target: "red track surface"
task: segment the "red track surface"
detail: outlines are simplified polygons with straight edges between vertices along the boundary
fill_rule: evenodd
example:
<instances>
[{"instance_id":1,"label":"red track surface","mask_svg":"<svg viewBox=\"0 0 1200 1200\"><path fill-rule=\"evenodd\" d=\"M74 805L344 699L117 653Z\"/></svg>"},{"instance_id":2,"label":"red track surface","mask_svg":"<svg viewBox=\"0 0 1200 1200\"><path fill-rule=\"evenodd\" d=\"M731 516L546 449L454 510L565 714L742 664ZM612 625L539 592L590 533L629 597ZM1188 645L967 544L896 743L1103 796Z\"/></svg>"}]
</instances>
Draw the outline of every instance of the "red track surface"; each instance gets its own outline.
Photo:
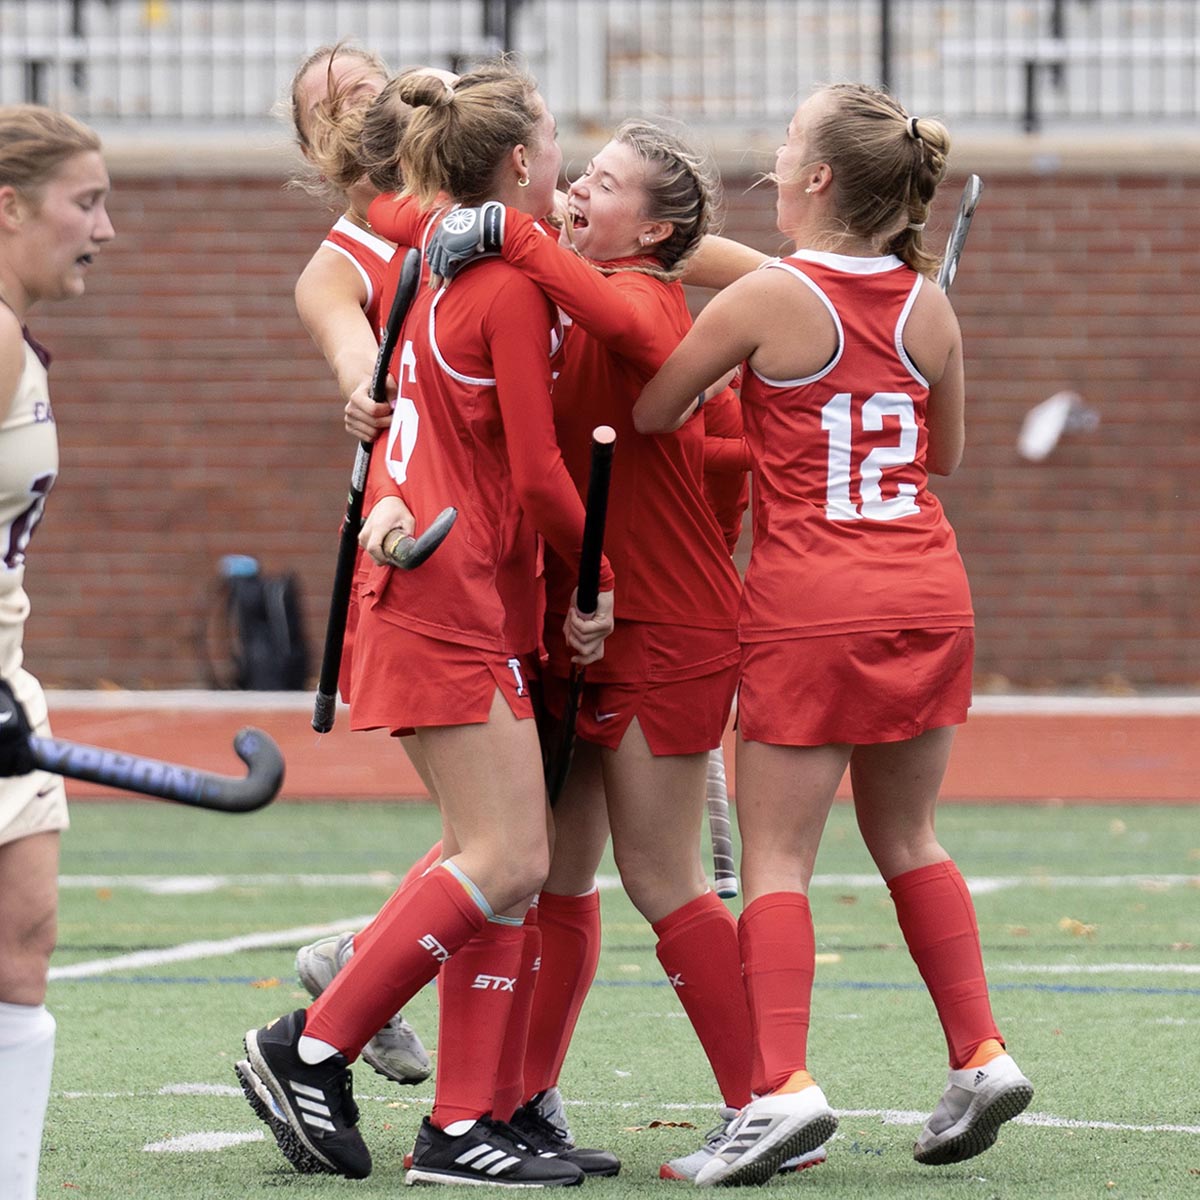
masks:
<instances>
[{"instance_id":1,"label":"red track surface","mask_svg":"<svg viewBox=\"0 0 1200 1200\"><path fill-rule=\"evenodd\" d=\"M1114 803L1124 801L1195 803L1200 800L1200 706L1184 706L1182 711L1139 714L1135 704L1121 714L987 712L985 703L959 732L943 792L944 800L970 802ZM281 799L299 801L322 799L384 800L422 798L427 794L401 747L382 733L351 733L343 711L333 732L319 737L309 726L310 712L290 700L273 708L267 696L239 704L240 693L197 694L204 700L191 704L186 693L159 695L142 706L126 693L113 706L70 700L77 694L51 695L51 718L55 736L231 775L245 772L232 750L233 733L247 723L264 729L280 744L288 766ZM96 785L71 780L68 792L73 799L119 795ZM731 793L737 791L732 737L727 734L726 751Z\"/></svg>"}]
</instances>

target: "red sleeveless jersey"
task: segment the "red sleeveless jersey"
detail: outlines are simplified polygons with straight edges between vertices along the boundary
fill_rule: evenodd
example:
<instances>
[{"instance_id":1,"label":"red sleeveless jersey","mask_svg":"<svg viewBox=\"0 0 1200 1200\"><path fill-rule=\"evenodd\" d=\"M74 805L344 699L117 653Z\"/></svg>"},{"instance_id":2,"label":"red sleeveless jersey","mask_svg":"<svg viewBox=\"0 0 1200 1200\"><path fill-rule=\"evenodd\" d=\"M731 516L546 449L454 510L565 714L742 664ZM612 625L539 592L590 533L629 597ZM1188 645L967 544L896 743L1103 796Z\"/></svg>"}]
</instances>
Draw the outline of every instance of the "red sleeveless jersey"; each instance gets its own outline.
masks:
<instances>
[{"instance_id":1,"label":"red sleeveless jersey","mask_svg":"<svg viewBox=\"0 0 1200 1200\"><path fill-rule=\"evenodd\" d=\"M323 246L343 255L354 265L364 283L367 297L363 310L378 340L382 328L381 301L385 273L395 249L383 238L359 227L343 215L335 224L322 242Z\"/></svg>"},{"instance_id":2,"label":"red sleeveless jersey","mask_svg":"<svg viewBox=\"0 0 1200 1200\"><path fill-rule=\"evenodd\" d=\"M928 385L903 348L904 326L923 279L893 256L868 260L801 250L764 268L788 271L820 297L837 326L837 350L827 366L809 378L769 381L747 367L742 388L745 434L753 455L753 549L744 585L739 631L744 642L858 631L969 626L974 623L968 584L951 525L926 483Z\"/></svg>"}]
</instances>

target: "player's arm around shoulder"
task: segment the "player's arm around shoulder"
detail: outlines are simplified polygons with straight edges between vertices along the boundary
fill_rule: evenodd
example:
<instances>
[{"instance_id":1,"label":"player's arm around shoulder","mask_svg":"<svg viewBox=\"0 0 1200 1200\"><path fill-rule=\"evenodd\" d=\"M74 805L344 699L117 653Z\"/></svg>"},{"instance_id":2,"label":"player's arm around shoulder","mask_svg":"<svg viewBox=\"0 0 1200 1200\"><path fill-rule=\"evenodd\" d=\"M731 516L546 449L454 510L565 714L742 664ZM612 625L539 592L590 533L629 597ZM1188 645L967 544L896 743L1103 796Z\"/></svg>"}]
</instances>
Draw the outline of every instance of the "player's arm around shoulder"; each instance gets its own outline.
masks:
<instances>
[{"instance_id":1,"label":"player's arm around shoulder","mask_svg":"<svg viewBox=\"0 0 1200 1200\"><path fill-rule=\"evenodd\" d=\"M15 397L17 388L24 370L24 337L20 322L14 313L4 305L0 305L0 425L7 420Z\"/></svg>"},{"instance_id":2,"label":"player's arm around shoulder","mask_svg":"<svg viewBox=\"0 0 1200 1200\"><path fill-rule=\"evenodd\" d=\"M926 285L921 288L904 333L905 348L930 385L926 417L927 437L926 470L933 474L950 475L959 466L965 446L965 387L962 338L959 322L948 297L936 286Z\"/></svg>"},{"instance_id":3,"label":"player's arm around shoulder","mask_svg":"<svg viewBox=\"0 0 1200 1200\"><path fill-rule=\"evenodd\" d=\"M668 432L678 428L696 409L698 396L712 384L758 350L763 333L762 316L777 289L776 281L766 277L773 272L756 272L739 279L710 300L673 353L642 392L633 409L634 426L639 432L648 434Z\"/></svg>"}]
</instances>

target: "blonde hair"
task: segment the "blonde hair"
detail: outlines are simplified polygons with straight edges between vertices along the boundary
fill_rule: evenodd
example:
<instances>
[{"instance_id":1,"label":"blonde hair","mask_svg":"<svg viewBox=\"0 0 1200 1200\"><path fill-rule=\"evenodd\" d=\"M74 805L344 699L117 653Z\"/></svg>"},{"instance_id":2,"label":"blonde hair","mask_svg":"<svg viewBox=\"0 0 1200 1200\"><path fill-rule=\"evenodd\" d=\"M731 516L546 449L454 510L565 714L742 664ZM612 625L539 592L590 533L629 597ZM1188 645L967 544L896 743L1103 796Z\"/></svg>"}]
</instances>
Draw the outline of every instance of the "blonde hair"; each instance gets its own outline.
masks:
<instances>
[{"instance_id":1,"label":"blonde hair","mask_svg":"<svg viewBox=\"0 0 1200 1200\"><path fill-rule=\"evenodd\" d=\"M293 76L286 101L277 106L276 111L290 120L298 146L305 155L305 164L287 185L323 200L335 209L343 205L346 191L362 176L360 138L365 113L371 101L350 94L350 89L333 75L335 62L347 58L359 61L386 84L390 73L386 63L376 54L344 41L318 48L303 61ZM325 64L326 94L309 113L304 106L302 83L313 68Z\"/></svg>"},{"instance_id":2,"label":"blonde hair","mask_svg":"<svg viewBox=\"0 0 1200 1200\"><path fill-rule=\"evenodd\" d=\"M938 119L911 117L895 99L882 90L859 84L834 84L820 90L833 100L809 136L810 159L828 163L832 169L835 206L849 234L875 242L883 254L894 254L920 274L932 274L939 265L940 257L923 249L921 236L937 188L945 174L950 146L949 132Z\"/></svg>"},{"instance_id":3,"label":"blonde hair","mask_svg":"<svg viewBox=\"0 0 1200 1200\"><path fill-rule=\"evenodd\" d=\"M661 269L630 268L667 281L677 279L682 275L684 263L695 253L702 239L714 226L719 193L719 182L714 167L680 137L651 122L631 118L622 123L611 137L614 142L630 147L645 165L644 187L646 194L643 216L646 220L669 222L672 226L671 234L653 247L651 253L662 265Z\"/></svg>"},{"instance_id":4,"label":"blonde hair","mask_svg":"<svg viewBox=\"0 0 1200 1200\"><path fill-rule=\"evenodd\" d=\"M401 165L402 141L415 108L400 96L410 77L416 75L434 78L427 67L413 67L390 79L362 117L357 146L360 159L360 169L380 193L397 192L403 188L404 177ZM441 88L449 86L442 82Z\"/></svg>"},{"instance_id":5,"label":"blonde hair","mask_svg":"<svg viewBox=\"0 0 1200 1200\"><path fill-rule=\"evenodd\" d=\"M414 195L423 208L432 207L442 192L464 205L473 207L490 197L498 168L511 149L519 144L535 146L535 130L543 111L535 80L506 57L480 64L451 85L427 74L409 73L398 83L397 98L413 109L400 148L399 162L405 182L404 193Z\"/></svg>"},{"instance_id":6,"label":"blonde hair","mask_svg":"<svg viewBox=\"0 0 1200 1200\"><path fill-rule=\"evenodd\" d=\"M53 109L32 103L0 107L0 187L9 185L31 199L39 200L42 187L52 179L65 162L80 153L101 150L100 139L94 131L73 117Z\"/></svg>"}]
</instances>

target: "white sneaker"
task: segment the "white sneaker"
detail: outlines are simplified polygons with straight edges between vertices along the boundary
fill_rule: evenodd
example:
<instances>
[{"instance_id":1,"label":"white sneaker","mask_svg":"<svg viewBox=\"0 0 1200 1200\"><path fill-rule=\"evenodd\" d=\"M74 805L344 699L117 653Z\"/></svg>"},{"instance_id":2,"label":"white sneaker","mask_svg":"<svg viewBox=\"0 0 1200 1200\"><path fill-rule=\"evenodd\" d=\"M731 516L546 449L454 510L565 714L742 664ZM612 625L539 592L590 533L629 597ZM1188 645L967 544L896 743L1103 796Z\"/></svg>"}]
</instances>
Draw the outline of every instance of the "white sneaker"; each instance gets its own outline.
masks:
<instances>
[{"instance_id":1,"label":"white sneaker","mask_svg":"<svg viewBox=\"0 0 1200 1200\"><path fill-rule=\"evenodd\" d=\"M723 1105L719 1110L721 1122L709 1131L702 1146L690 1154L673 1159L660 1167L659 1179L694 1182L700 1170L725 1146L729 1139L729 1127L738 1114L738 1110ZM822 1145L806 1153L794 1156L783 1162L778 1169L778 1174L790 1174L825 1162L827 1157L826 1148Z\"/></svg>"},{"instance_id":2,"label":"white sneaker","mask_svg":"<svg viewBox=\"0 0 1200 1200\"><path fill-rule=\"evenodd\" d=\"M764 1184L790 1159L817 1151L836 1132L837 1120L820 1088L813 1084L792 1092L776 1092L751 1100L727 1126L725 1142L698 1171L694 1182L700 1187L749 1183Z\"/></svg>"},{"instance_id":3,"label":"white sneaker","mask_svg":"<svg viewBox=\"0 0 1200 1200\"><path fill-rule=\"evenodd\" d=\"M947 1088L913 1148L916 1162L928 1165L942 1165L956 1163L978 1155L995 1143L1000 1126L1023 1111L1033 1098L1033 1087L1008 1054L1001 1054L981 1067L949 1070Z\"/></svg>"},{"instance_id":4,"label":"white sneaker","mask_svg":"<svg viewBox=\"0 0 1200 1200\"><path fill-rule=\"evenodd\" d=\"M428 1078L432 1070L430 1059L416 1032L398 1011L363 1049L361 1058L382 1076L401 1084L417 1084ZM353 953L353 931L321 939L300 949L296 956L296 969L300 982L314 999L320 996Z\"/></svg>"}]
</instances>

